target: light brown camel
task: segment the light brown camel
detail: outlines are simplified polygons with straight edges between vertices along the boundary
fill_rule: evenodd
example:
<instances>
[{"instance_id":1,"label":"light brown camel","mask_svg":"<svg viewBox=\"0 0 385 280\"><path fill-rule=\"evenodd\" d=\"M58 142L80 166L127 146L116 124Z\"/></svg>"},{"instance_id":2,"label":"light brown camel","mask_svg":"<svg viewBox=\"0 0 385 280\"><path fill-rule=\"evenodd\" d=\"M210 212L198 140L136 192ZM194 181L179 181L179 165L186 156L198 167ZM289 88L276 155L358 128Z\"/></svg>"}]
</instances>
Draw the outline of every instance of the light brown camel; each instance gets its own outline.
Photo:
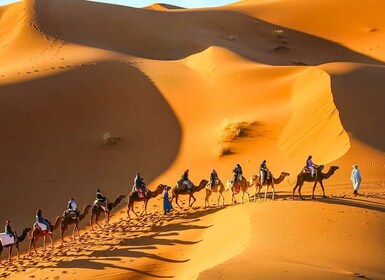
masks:
<instances>
[{"instance_id":1,"label":"light brown camel","mask_svg":"<svg viewBox=\"0 0 385 280\"><path fill-rule=\"evenodd\" d=\"M209 199L210 195L214 192L218 193L218 200L217 205L219 208L220 198L222 198L222 206L220 207L224 207L224 199L223 192L228 191L229 189L228 187L226 190L226 188L222 182L220 181L222 180L214 180L216 181L212 189L210 182L205 186L206 193L205 202L205 207L210 207L209 204Z\"/></svg>"},{"instance_id":2,"label":"light brown camel","mask_svg":"<svg viewBox=\"0 0 385 280\"><path fill-rule=\"evenodd\" d=\"M233 205L237 203L235 197L235 195L239 193L240 192L242 192L241 203L242 205L245 192L247 195L247 200L249 203L250 197L247 189L250 188L250 183L242 176L240 180L239 180L234 184L233 185L232 180L228 180L226 183L226 189L231 189L232 193L231 197L232 203Z\"/></svg>"},{"instance_id":3,"label":"light brown camel","mask_svg":"<svg viewBox=\"0 0 385 280\"><path fill-rule=\"evenodd\" d=\"M15 246L17 253L17 258L20 259L19 244L20 243L24 240L27 235L30 230L31 232L31 228L24 228L21 236L17 236L16 232L15 235L15 241L14 243L3 246L1 242L0 243L0 256L4 248L9 248L9 262L11 262L11 255L13 247L14 246ZM1 261L0 263L1 265Z\"/></svg>"},{"instance_id":4,"label":"light brown camel","mask_svg":"<svg viewBox=\"0 0 385 280\"><path fill-rule=\"evenodd\" d=\"M91 205L88 204L83 207L83 212L77 217L76 213L73 212L63 218L60 225L61 231L60 235L61 235L62 242L64 242L64 233L68 226L73 224L74 225L73 232L73 239L75 239L75 232L76 232L79 239L80 239L79 229L78 226L79 222L83 220L89 212Z\"/></svg>"},{"instance_id":5,"label":"light brown camel","mask_svg":"<svg viewBox=\"0 0 385 280\"><path fill-rule=\"evenodd\" d=\"M263 184L261 186L259 175L255 174L251 177L250 183L250 187L251 186L255 185L256 186L254 198L254 202L256 202L256 198L257 196L260 202L260 197L259 195L261 190L264 185L265 187L265 192L264 201L266 201L268 189L270 185L271 186L273 191L272 196L272 200L274 200L275 194L275 190L274 185L279 184L283 181L285 177L289 176L290 174L286 172L281 172L280 177L276 178L274 178L272 173L270 171L269 178L270 179L265 179Z\"/></svg>"},{"instance_id":6,"label":"light brown camel","mask_svg":"<svg viewBox=\"0 0 385 280\"><path fill-rule=\"evenodd\" d=\"M138 192L137 192L133 190L131 192L128 196L128 204L127 213L129 220L130 218L130 211L132 211L137 217L138 215L134 210L134 203L137 202L143 201L144 203L144 208L141 214L140 214L141 216L144 212L147 216L147 205L149 200L156 197L163 192L166 186L161 184L159 185L158 185L154 192L149 190L147 192L147 196L145 197L139 197Z\"/></svg>"},{"instance_id":7,"label":"light brown camel","mask_svg":"<svg viewBox=\"0 0 385 280\"><path fill-rule=\"evenodd\" d=\"M108 211L106 211L101 207L95 204L96 203L93 204L91 213L90 222L91 229L94 230L93 225L93 220L95 220L95 223L101 228L102 228L98 222L98 219L101 213L104 212L106 217L105 224L104 226L109 225L109 212L119 204L126 196L124 195L118 195L115 200L114 202L107 202L107 207Z\"/></svg>"},{"instance_id":8,"label":"light brown camel","mask_svg":"<svg viewBox=\"0 0 385 280\"><path fill-rule=\"evenodd\" d=\"M52 231L47 230L42 232L36 222L33 227L32 232L28 233L30 241L29 250L29 254L32 254L31 249L33 248L35 252L36 253L37 253L36 248L36 244L39 238L39 237L43 237L43 249L45 252L46 238L48 236L51 242L51 248L53 248L52 234L54 230L56 230L60 225L63 218L62 216L57 216Z\"/></svg>"},{"instance_id":9,"label":"light brown camel","mask_svg":"<svg viewBox=\"0 0 385 280\"><path fill-rule=\"evenodd\" d=\"M298 192L300 196L300 197L303 201L303 198L301 194L301 189L305 181L306 182L314 182L313 188L312 191L311 199L314 199L314 194L315 188L318 182L320 183L323 193L323 197L326 198L325 192L324 191L323 180L328 178L332 176L339 167L337 166L331 166L329 169L327 173L322 173L323 166L322 165L318 167L314 177L312 177L310 173L304 173L302 170L297 176L297 181L295 186L293 189L292 199L294 200L294 194L296 189L298 188Z\"/></svg>"},{"instance_id":10,"label":"light brown camel","mask_svg":"<svg viewBox=\"0 0 385 280\"><path fill-rule=\"evenodd\" d=\"M190 192L187 188L183 190L180 190L178 187L178 183L172 190L172 197L171 201L175 198L176 203L179 208L182 209L180 205L178 203L178 199L179 195L189 195L189 207L193 207L192 206L196 200L196 199L193 194L196 192L198 192L205 188L208 182L207 180L201 180L200 184L197 186L196 186L191 182L192 187ZM193 201L190 205L191 197L193 200Z\"/></svg>"}]
</instances>

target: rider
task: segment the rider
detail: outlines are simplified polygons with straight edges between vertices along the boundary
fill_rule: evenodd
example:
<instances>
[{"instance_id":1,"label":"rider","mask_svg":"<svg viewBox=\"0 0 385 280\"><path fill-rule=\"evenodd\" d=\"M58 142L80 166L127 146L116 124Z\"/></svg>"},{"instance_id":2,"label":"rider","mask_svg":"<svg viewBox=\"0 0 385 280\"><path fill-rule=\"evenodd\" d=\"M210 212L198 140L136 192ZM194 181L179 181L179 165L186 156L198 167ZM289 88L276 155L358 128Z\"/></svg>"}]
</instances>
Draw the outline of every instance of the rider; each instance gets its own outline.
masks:
<instances>
[{"instance_id":1,"label":"rider","mask_svg":"<svg viewBox=\"0 0 385 280\"><path fill-rule=\"evenodd\" d=\"M312 158L312 157L313 156L309 155L306 161L306 168L310 170L311 172L311 176L314 177L315 171L315 170L318 166L317 165L313 163Z\"/></svg>"},{"instance_id":2,"label":"rider","mask_svg":"<svg viewBox=\"0 0 385 280\"><path fill-rule=\"evenodd\" d=\"M11 221L9 220L7 220L5 226L5 233L14 238L15 240L16 238L16 234L14 230L12 228L10 224Z\"/></svg>"},{"instance_id":3,"label":"rider","mask_svg":"<svg viewBox=\"0 0 385 280\"><path fill-rule=\"evenodd\" d=\"M98 206L102 207L106 213L107 211L108 213L108 208L107 204L108 202L106 197L101 193L100 189L97 189L96 192L96 200L98 204Z\"/></svg>"},{"instance_id":4,"label":"rider","mask_svg":"<svg viewBox=\"0 0 385 280\"><path fill-rule=\"evenodd\" d=\"M143 183L143 179L140 175L140 173L137 173L135 178L134 181L134 191L139 192L139 188L141 190L143 194L147 196L147 189L144 182Z\"/></svg>"},{"instance_id":5,"label":"rider","mask_svg":"<svg viewBox=\"0 0 385 280\"><path fill-rule=\"evenodd\" d=\"M188 177L189 175L189 171L188 169L182 174L181 178L178 183L183 184L183 183L187 185L187 189L189 193L191 190L191 183Z\"/></svg>"},{"instance_id":6,"label":"rider","mask_svg":"<svg viewBox=\"0 0 385 280\"><path fill-rule=\"evenodd\" d=\"M260 181L262 186L264 182L264 180L268 178L268 174L269 170L266 165L266 160L263 160L260 165L260 176L261 180Z\"/></svg>"},{"instance_id":7,"label":"rider","mask_svg":"<svg viewBox=\"0 0 385 280\"><path fill-rule=\"evenodd\" d=\"M238 163L233 170L234 175L232 181L233 185L241 178L242 174L243 173L242 168L239 163Z\"/></svg>"},{"instance_id":8,"label":"rider","mask_svg":"<svg viewBox=\"0 0 385 280\"><path fill-rule=\"evenodd\" d=\"M47 230L52 231L53 229L51 224L48 219L43 218L42 213L42 209L41 211L40 209L36 211L36 222L39 223L46 225L47 229Z\"/></svg>"},{"instance_id":9,"label":"rider","mask_svg":"<svg viewBox=\"0 0 385 280\"><path fill-rule=\"evenodd\" d=\"M77 208L77 205L74 199L75 198L72 198L68 201L67 206L68 209L64 211L64 212L63 216L65 217L71 213L76 213L77 217L78 218L80 214L80 213Z\"/></svg>"},{"instance_id":10,"label":"rider","mask_svg":"<svg viewBox=\"0 0 385 280\"><path fill-rule=\"evenodd\" d=\"M210 176L210 186L212 189L215 185L217 180L219 181L219 178L217 173L215 169L212 169Z\"/></svg>"}]
</instances>

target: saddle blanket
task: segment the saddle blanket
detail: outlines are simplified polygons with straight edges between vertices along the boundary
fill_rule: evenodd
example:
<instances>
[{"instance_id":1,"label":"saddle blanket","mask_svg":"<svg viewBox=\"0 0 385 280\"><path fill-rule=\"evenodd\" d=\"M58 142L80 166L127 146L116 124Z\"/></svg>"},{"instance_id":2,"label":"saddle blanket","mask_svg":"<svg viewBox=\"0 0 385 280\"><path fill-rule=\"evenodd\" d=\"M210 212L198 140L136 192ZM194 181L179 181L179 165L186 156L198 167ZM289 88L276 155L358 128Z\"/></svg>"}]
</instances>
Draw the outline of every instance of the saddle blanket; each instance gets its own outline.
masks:
<instances>
[{"instance_id":1,"label":"saddle blanket","mask_svg":"<svg viewBox=\"0 0 385 280\"><path fill-rule=\"evenodd\" d=\"M43 231L47 231L47 226L44 224L40 223L36 223L42 232Z\"/></svg>"},{"instance_id":2,"label":"saddle blanket","mask_svg":"<svg viewBox=\"0 0 385 280\"><path fill-rule=\"evenodd\" d=\"M14 237L12 237L8 234L6 233L0 233L0 241L3 247L4 246L5 246L15 243Z\"/></svg>"}]
</instances>

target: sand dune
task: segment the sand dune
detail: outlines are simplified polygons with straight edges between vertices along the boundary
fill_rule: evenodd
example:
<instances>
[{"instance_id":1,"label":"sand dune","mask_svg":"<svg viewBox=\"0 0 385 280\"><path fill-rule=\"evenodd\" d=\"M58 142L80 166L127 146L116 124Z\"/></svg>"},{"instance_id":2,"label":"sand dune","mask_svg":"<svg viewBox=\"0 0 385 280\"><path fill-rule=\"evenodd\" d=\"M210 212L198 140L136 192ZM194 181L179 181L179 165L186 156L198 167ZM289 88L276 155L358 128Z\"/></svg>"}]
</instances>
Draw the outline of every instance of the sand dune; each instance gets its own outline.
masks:
<instances>
[{"instance_id":1,"label":"sand dune","mask_svg":"<svg viewBox=\"0 0 385 280\"><path fill-rule=\"evenodd\" d=\"M384 154L383 108L384 38L383 2L372 1L363 7L360 1L325 1L318 3L300 0L257 1L249 0L222 7L205 9L183 9L165 4L157 4L141 9L77 0L28 0L0 7L0 121L1 141L0 184L3 195L0 220L11 219L18 232L33 223L35 210L41 208L51 221L65 209L67 199L74 196L80 206L93 202L96 187L110 198L130 192L134 175L140 171L152 190L160 183L173 185L187 167L194 184L207 177L214 167L223 181L231 179L233 165L241 163L247 178L256 173L263 158L277 178L282 170L291 173L289 179L276 186L278 201L230 207L202 209L204 190L197 194L196 208L177 210L169 216L163 216L161 195L149 203L149 216L127 221L124 201L113 213L112 226L103 231L82 230L83 242L69 241L37 256L23 256L22 261L0 268L0 276L17 279L76 278L146 279L150 278L203 279L263 278L282 279L314 278L349 279L359 272L372 279L382 279L385 274L382 264L384 229ZM325 184L328 199L318 199L314 202L290 201L294 179L310 153L316 163L341 167ZM355 198L351 196L350 173L352 164L358 164L364 176L362 195ZM120 138L114 145L105 145L105 134ZM311 192L311 184L305 184L303 194L307 197ZM230 192L225 192L226 204L230 203ZM212 194L211 204L215 206L217 194ZM186 199L181 198L183 207L187 207Z\"/></svg>"}]
</instances>

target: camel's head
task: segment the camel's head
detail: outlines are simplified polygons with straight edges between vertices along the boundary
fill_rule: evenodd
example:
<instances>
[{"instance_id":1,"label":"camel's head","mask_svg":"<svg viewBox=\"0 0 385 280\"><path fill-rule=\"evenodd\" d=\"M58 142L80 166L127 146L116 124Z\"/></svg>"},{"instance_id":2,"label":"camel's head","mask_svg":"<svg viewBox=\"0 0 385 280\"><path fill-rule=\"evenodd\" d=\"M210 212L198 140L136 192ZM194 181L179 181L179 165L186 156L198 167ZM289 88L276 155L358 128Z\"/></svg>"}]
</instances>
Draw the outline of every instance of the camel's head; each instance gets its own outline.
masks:
<instances>
[{"instance_id":1,"label":"camel's head","mask_svg":"<svg viewBox=\"0 0 385 280\"><path fill-rule=\"evenodd\" d=\"M331 169L334 170L334 171L339 169L339 166L331 166Z\"/></svg>"},{"instance_id":2,"label":"camel's head","mask_svg":"<svg viewBox=\"0 0 385 280\"><path fill-rule=\"evenodd\" d=\"M251 180L251 181L255 182L254 181L258 179L258 174L253 174Z\"/></svg>"},{"instance_id":3,"label":"camel's head","mask_svg":"<svg viewBox=\"0 0 385 280\"><path fill-rule=\"evenodd\" d=\"M84 206L84 209L88 211L92 206L89 204L88 204Z\"/></svg>"},{"instance_id":4,"label":"camel's head","mask_svg":"<svg viewBox=\"0 0 385 280\"><path fill-rule=\"evenodd\" d=\"M27 233L33 229L29 228L24 228L23 231L23 233Z\"/></svg>"},{"instance_id":5,"label":"camel's head","mask_svg":"<svg viewBox=\"0 0 385 280\"><path fill-rule=\"evenodd\" d=\"M126 196L121 194L117 196L117 199L121 199L120 200L125 198Z\"/></svg>"},{"instance_id":6,"label":"camel's head","mask_svg":"<svg viewBox=\"0 0 385 280\"><path fill-rule=\"evenodd\" d=\"M157 188L157 190L161 191L162 192L163 192L167 185L159 184Z\"/></svg>"},{"instance_id":7,"label":"camel's head","mask_svg":"<svg viewBox=\"0 0 385 280\"><path fill-rule=\"evenodd\" d=\"M283 173L282 171L281 176L285 177L290 176L290 173L284 172Z\"/></svg>"}]
</instances>

